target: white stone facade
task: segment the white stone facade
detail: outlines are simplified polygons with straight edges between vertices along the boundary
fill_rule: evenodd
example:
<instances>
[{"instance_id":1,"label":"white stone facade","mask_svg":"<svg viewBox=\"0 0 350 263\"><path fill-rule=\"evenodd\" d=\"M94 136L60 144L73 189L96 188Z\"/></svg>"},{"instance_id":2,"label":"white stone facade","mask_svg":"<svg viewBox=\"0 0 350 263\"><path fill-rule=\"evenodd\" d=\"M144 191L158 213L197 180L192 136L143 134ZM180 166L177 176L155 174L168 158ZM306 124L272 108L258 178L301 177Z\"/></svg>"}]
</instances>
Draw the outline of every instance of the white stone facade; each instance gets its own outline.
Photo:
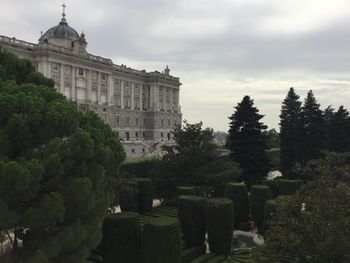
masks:
<instances>
[{"instance_id":1,"label":"white stone facade","mask_svg":"<svg viewBox=\"0 0 350 263\"><path fill-rule=\"evenodd\" d=\"M180 83L179 78L170 76L168 66L162 73L157 71L153 72L140 71L121 65L114 64L111 60L90 54L86 52L85 34L78 35L75 30L68 26L64 13L60 24L48 30L39 40L38 44L31 43L0 35L0 47L21 57L31 60L39 72L55 81L55 88L69 99L75 101L83 108L94 110L119 134L129 158L161 154L160 145L173 143L171 131L176 124L181 124L182 118L179 101Z\"/></svg>"}]
</instances>

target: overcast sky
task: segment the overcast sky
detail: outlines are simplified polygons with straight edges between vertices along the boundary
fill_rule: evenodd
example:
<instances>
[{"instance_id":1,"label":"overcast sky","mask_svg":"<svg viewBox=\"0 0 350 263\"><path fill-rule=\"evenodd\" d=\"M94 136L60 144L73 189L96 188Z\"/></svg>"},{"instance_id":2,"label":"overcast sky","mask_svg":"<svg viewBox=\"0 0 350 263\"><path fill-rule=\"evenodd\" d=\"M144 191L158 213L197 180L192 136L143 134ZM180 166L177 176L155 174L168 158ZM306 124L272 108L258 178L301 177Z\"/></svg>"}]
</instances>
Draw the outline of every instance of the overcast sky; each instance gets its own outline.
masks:
<instances>
[{"instance_id":1,"label":"overcast sky","mask_svg":"<svg viewBox=\"0 0 350 263\"><path fill-rule=\"evenodd\" d=\"M172 75L180 77L182 83L180 95L183 117L191 122L203 121L205 125L221 131L228 131L228 117L232 114L234 106L246 95L250 95L255 101L256 105L265 116L263 120L270 128L278 128L281 103L290 87L294 87L299 95L303 98L308 90L312 88L323 109L329 105L350 107L350 0L127 0L66 0L68 24L79 32L84 31L88 42L88 51L93 54L111 58L115 63L149 71L163 70L168 64ZM32 0L1 0L0 17L0 34L36 43L40 35L40 31L45 31L60 22L62 1Z\"/></svg>"}]
</instances>

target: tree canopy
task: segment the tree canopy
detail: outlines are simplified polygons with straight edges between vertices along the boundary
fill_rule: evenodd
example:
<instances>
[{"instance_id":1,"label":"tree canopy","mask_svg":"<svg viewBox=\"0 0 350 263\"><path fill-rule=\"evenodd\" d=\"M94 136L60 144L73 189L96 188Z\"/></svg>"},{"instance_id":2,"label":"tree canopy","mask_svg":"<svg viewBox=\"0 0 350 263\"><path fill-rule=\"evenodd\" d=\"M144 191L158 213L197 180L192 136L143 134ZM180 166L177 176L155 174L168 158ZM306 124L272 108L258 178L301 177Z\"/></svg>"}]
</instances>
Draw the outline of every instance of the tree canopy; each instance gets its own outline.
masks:
<instances>
[{"instance_id":1,"label":"tree canopy","mask_svg":"<svg viewBox=\"0 0 350 263\"><path fill-rule=\"evenodd\" d=\"M269 165L265 150L266 150L266 141L263 133L268 127L261 122L260 121L264 116L259 114L259 110L254 105L254 101L249 96L245 96L241 102L235 107L235 111L229 119L231 120L228 138L227 146L231 153L231 158L238 163L243 170L242 176L244 181L249 184L258 181L264 177L269 169Z\"/></svg>"},{"instance_id":2,"label":"tree canopy","mask_svg":"<svg viewBox=\"0 0 350 263\"><path fill-rule=\"evenodd\" d=\"M14 55L0 51L0 211L0 230L8 234L14 246L13 252L10 256L15 258L16 262L61 262L70 263L85 262L91 250L99 243L101 236L101 223L111 202L113 197L108 188L108 179L116 176L120 164L126 157L118 137L93 111L80 111L75 103L67 101L65 97L54 90L52 81L35 72L29 61L17 59Z\"/></svg>"}]
</instances>

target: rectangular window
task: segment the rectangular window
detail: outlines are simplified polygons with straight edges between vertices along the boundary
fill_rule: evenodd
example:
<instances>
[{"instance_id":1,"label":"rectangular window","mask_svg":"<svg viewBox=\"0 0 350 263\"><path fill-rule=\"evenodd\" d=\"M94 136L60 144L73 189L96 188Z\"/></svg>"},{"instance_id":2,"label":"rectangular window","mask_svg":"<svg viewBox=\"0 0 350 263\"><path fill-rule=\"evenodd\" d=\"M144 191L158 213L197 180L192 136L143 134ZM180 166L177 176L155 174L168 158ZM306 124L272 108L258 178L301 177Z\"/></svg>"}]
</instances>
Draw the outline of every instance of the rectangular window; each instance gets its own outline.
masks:
<instances>
[{"instance_id":1,"label":"rectangular window","mask_svg":"<svg viewBox=\"0 0 350 263\"><path fill-rule=\"evenodd\" d=\"M136 125L140 124L139 123L139 119L137 117L135 120Z\"/></svg>"},{"instance_id":2,"label":"rectangular window","mask_svg":"<svg viewBox=\"0 0 350 263\"><path fill-rule=\"evenodd\" d=\"M117 117L116 120L117 125L119 125L119 117Z\"/></svg>"},{"instance_id":3,"label":"rectangular window","mask_svg":"<svg viewBox=\"0 0 350 263\"><path fill-rule=\"evenodd\" d=\"M125 134L126 136L126 140L129 141L130 139L130 137L129 132L126 132Z\"/></svg>"},{"instance_id":4,"label":"rectangular window","mask_svg":"<svg viewBox=\"0 0 350 263\"><path fill-rule=\"evenodd\" d=\"M106 74L104 73L101 74L101 78L104 82L106 79Z\"/></svg>"},{"instance_id":5,"label":"rectangular window","mask_svg":"<svg viewBox=\"0 0 350 263\"><path fill-rule=\"evenodd\" d=\"M84 76L84 69L83 68L79 68L78 71L79 76Z\"/></svg>"},{"instance_id":6,"label":"rectangular window","mask_svg":"<svg viewBox=\"0 0 350 263\"><path fill-rule=\"evenodd\" d=\"M128 118L126 118L126 124L129 125L129 123L130 119Z\"/></svg>"},{"instance_id":7,"label":"rectangular window","mask_svg":"<svg viewBox=\"0 0 350 263\"><path fill-rule=\"evenodd\" d=\"M56 63L52 63L52 71L57 72L58 72L58 64Z\"/></svg>"},{"instance_id":8,"label":"rectangular window","mask_svg":"<svg viewBox=\"0 0 350 263\"><path fill-rule=\"evenodd\" d=\"M138 138L138 132L135 132L135 137Z\"/></svg>"},{"instance_id":9,"label":"rectangular window","mask_svg":"<svg viewBox=\"0 0 350 263\"><path fill-rule=\"evenodd\" d=\"M164 125L164 120L162 118L161 123L161 127L165 126Z\"/></svg>"}]
</instances>

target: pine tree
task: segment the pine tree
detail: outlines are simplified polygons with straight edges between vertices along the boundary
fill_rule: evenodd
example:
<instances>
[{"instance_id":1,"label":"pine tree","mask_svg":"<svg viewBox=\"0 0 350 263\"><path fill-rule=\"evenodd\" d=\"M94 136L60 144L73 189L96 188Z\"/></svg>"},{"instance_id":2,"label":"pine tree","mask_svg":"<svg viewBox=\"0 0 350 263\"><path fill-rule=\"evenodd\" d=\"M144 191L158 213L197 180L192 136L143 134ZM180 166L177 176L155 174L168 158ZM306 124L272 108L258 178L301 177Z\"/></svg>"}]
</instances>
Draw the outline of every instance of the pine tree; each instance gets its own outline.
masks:
<instances>
[{"instance_id":1,"label":"pine tree","mask_svg":"<svg viewBox=\"0 0 350 263\"><path fill-rule=\"evenodd\" d=\"M322 152L325 148L325 142L326 138L325 133L325 122L322 110L320 110L320 104L318 104L314 96L312 91L310 90L307 95L302 108L302 137L300 141L299 150L300 161L304 162L313 159L317 159L322 156Z\"/></svg>"},{"instance_id":2,"label":"pine tree","mask_svg":"<svg viewBox=\"0 0 350 263\"><path fill-rule=\"evenodd\" d=\"M331 116L330 121L330 126L328 135L329 141L329 149L330 151L339 152L346 152L350 151L350 123L349 112L342 106L340 106L337 112L336 112Z\"/></svg>"},{"instance_id":3,"label":"pine tree","mask_svg":"<svg viewBox=\"0 0 350 263\"><path fill-rule=\"evenodd\" d=\"M282 107L280 117L280 151L281 169L284 174L288 174L292 168L298 160L298 153L300 136L301 116L301 103L299 100L300 97L296 94L293 88L290 89L285 99L282 104Z\"/></svg>"},{"instance_id":4,"label":"pine tree","mask_svg":"<svg viewBox=\"0 0 350 263\"><path fill-rule=\"evenodd\" d=\"M254 102L249 96L245 96L241 102L235 107L235 111L229 119L231 119L229 133L229 138L227 146L231 152L230 157L241 165L240 166L243 170L242 176L244 181L250 185L253 183L258 181L265 176L269 168L269 164L265 153L266 147L263 132L268 127L261 122L260 121L264 116L259 114L259 110L254 106Z\"/></svg>"},{"instance_id":5,"label":"pine tree","mask_svg":"<svg viewBox=\"0 0 350 263\"><path fill-rule=\"evenodd\" d=\"M330 149L330 137L331 121L333 119L335 112L334 113L334 108L330 105L324 110L323 117L324 115L325 139L325 144L328 150Z\"/></svg>"}]
</instances>

